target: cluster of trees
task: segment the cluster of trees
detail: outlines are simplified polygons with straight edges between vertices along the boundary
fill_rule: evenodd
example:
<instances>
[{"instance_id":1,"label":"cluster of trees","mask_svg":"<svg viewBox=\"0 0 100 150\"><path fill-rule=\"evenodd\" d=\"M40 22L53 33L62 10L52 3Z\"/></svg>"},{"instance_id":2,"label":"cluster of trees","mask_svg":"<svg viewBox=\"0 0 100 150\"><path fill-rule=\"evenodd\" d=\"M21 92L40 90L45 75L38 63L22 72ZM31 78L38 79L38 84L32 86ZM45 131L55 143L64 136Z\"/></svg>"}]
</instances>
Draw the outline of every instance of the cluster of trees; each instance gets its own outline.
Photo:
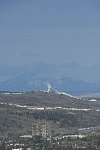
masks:
<instances>
[{"instance_id":1,"label":"cluster of trees","mask_svg":"<svg viewBox=\"0 0 100 150\"><path fill-rule=\"evenodd\" d=\"M44 139L40 136L36 136L31 139L25 139L20 141L20 139L17 141L15 142L23 143L24 145L25 146L21 147L23 150L27 150L27 148L31 148L33 150L33 149L36 150L67 150L65 149L70 150L99 150L98 144L97 147L95 147L91 144L92 145L87 145L86 149L85 147L81 148L82 147L78 148L80 147L76 148L78 147L74 148L76 147L72 146L73 145L73 140L70 141L72 141L72 145L70 143L70 146L66 145L63 141L63 145L59 140L59 142L53 139L50 141L46 141L48 140ZM3 141L0 146L0 150L12 150L13 148L17 149L15 148L21 148L19 147L14 147L14 145L10 146L10 144L4 141ZM86 139L85 138L85 142L87 142L88 142L88 138L87 141L86 140ZM100 139L97 140L99 143Z\"/></svg>"}]
</instances>

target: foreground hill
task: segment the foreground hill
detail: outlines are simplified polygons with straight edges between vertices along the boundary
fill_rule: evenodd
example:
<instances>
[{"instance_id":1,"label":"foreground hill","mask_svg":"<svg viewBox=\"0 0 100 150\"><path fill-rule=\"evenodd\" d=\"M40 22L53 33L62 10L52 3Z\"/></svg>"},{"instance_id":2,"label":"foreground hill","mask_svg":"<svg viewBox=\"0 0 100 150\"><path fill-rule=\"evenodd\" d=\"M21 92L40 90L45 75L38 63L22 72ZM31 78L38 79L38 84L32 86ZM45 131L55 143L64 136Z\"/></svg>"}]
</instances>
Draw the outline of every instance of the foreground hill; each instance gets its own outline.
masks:
<instances>
[{"instance_id":1,"label":"foreground hill","mask_svg":"<svg viewBox=\"0 0 100 150\"><path fill-rule=\"evenodd\" d=\"M36 91L38 92L17 93L5 93L1 92L0 97L0 133L1 137L15 137L15 138L21 135L27 134L31 134L32 124L36 119L40 119L41 120L46 119L47 121L51 121L57 126L57 130L55 127L54 129L54 133L55 135L61 132L68 134L76 133L77 130L77 133L79 128L98 127L100 124L100 109L99 111L100 106L100 102L99 100L95 101L90 101L90 99L79 99L65 93L58 94L54 93L49 93L41 91ZM43 108L45 109L40 109Z\"/></svg>"},{"instance_id":2,"label":"foreground hill","mask_svg":"<svg viewBox=\"0 0 100 150\"><path fill-rule=\"evenodd\" d=\"M0 96L0 102L12 103L15 104L31 106L42 107L62 107L77 108L81 109L85 108L84 109L88 108L93 109L99 109L100 105L100 101L99 100L95 101L91 101L87 99L81 98L80 99L72 96L65 93L58 94L54 93L49 93L41 91L37 91L37 92L18 93L1 93Z\"/></svg>"}]
</instances>

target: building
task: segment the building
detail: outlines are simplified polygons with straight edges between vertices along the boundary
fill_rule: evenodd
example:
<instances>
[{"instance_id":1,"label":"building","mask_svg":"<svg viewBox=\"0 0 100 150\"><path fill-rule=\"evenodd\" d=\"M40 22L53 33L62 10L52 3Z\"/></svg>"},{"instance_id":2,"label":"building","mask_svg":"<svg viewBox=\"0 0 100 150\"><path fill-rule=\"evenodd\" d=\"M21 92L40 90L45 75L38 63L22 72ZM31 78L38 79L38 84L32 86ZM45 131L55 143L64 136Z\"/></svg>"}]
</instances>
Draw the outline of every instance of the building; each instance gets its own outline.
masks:
<instances>
[{"instance_id":1,"label":"building","mask_svg":"<svg viewBox=\"0 0 100 150\"><path fill-rule=\"evenodd\" d=\"M51 137L51 132L50 123L45 120L37 120L33 122L32 127L32 136L37 136L35 135L40 136L41 136L45 138L47 137Z\"/></svg>"}]
</instances>

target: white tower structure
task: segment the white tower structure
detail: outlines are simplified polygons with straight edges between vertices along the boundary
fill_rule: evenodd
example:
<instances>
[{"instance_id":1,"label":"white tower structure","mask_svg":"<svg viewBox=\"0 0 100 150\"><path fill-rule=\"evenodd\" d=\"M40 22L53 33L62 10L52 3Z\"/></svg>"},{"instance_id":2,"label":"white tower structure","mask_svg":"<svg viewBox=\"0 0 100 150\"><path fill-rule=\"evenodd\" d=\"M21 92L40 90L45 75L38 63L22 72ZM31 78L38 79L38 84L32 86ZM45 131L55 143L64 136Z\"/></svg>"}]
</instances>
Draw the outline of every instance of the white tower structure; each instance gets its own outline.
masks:
<instances>
[{"instance_id":1,"label":"white tower structure","mask_svg":"<svg viewBox=\"0 0 100 150\"><path fill-rule=\"evenodd\" d=\"M52 88L53 87L49 84L47 84L48 88L47 92L50 93Z\"/></svg>"}]
</instances>

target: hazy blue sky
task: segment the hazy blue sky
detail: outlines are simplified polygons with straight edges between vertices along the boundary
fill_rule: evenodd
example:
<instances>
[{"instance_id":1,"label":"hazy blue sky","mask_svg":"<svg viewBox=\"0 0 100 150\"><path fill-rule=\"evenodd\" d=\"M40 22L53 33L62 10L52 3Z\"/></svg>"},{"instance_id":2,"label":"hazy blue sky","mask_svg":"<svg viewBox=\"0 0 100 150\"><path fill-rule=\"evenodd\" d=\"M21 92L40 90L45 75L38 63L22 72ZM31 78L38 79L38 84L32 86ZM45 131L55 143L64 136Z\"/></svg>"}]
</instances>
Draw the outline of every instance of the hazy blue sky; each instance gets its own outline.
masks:
<instances>
[{"instance_id":1,"label":"hazy blue sky","mask_svg":"<svg viewBox=\"0 0 100 150\"><path fill-rule=\"evenodd\" d=\"M100 0L0 0L0 64L15 65L22 65L29 64L27 65L33 64L37 62L45 62L57 64L76 62L87 65L92 65L96 63L100 63Z\"/></svg>"}]
</instances>

